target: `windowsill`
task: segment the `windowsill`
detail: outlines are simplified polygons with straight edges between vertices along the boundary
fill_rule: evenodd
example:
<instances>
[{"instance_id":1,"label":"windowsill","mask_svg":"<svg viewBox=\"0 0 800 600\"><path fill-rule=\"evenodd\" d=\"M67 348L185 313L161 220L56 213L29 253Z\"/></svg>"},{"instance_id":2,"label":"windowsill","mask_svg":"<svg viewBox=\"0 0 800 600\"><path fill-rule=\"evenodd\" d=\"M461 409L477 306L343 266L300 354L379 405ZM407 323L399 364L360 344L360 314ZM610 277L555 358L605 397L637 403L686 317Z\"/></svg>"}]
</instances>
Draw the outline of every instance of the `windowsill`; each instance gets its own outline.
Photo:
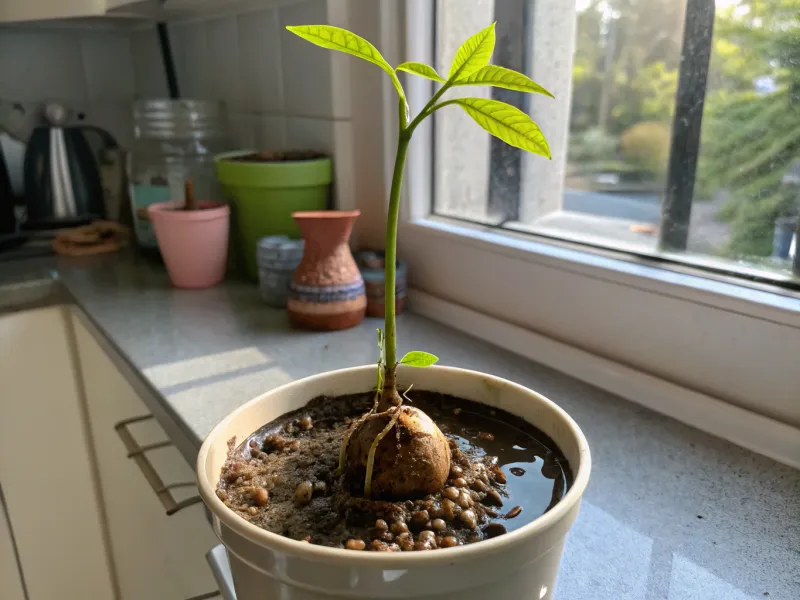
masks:
<instances>
[{"instance_id":1,"label":"windowsill","mask_svg":"<svg viewBox=\"0 0 800 600\"><path fill-rule=\"evenodd\" d=\"M500 232L494 228L435 216L430 218L414 220L403 227L422 229L434 235L461 241L493 253L556 267L560 269L668 296L719 308L750 316L800 328L800 294L777 286L705 272L687 265L666 264L654 259L601 249L589 251L575 243L536 237L538 232L504 230Z\"/></svg>"}]
</instances>

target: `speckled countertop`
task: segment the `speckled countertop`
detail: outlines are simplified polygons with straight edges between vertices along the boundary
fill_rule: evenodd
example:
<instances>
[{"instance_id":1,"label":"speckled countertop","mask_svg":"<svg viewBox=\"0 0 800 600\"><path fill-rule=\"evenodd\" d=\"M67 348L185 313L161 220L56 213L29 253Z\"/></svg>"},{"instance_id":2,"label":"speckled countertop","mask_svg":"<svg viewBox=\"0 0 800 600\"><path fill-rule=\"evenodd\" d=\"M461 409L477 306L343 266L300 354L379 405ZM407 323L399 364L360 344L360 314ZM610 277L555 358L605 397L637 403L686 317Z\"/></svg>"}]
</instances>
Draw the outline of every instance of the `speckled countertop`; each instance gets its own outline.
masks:
<instances>
[{"instance_id":1,"label":"speckled countertop","mask_svg":"<svg viewBox=\"0 0 800 600\"><path fill-rule=\"evenodd\" d=\"M408 313L398 322L400 351L421 348L438 354L444 364L486 371L536 389L563 406L582 427L592 448L594 470L578 519L569 535L556 595L557 600L800 600L800 473L556 372ZM32 298L61 293L84 311L109 349L116 351L161 418L169 421L188 460L215 423L236 406L277 385L318 372L375 361L375 319L349 331L322 334L294 331L288 326L284 312L268 308L260 301L255 286L233 281L203 292L172 290L162 269L130 258L110 257L80 261L30 260L17 263L0 263L0 307L22 289ZM56 272L62 285L49 283Z\"/></svg>"}]
</instances>

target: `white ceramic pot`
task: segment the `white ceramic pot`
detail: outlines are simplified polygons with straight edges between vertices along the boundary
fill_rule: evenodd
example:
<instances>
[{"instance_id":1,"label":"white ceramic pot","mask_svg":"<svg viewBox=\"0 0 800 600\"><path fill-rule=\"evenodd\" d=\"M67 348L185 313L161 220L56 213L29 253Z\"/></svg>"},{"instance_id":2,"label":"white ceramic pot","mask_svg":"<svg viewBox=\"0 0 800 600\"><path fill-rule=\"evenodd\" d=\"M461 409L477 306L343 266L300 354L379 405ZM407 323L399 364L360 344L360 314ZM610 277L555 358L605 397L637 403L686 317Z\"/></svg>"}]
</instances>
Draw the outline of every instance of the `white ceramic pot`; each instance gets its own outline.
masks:
<instances>
[{"instance_id":1,"label":"white ceramic pot","mask_svg":"<svg viewBox=\"0 0 800 600\"><path fill-rule=\"evenodd\" d=\"M374 553L327 548L296 541L260 529L236 515L217 498L215 491L227 451L227 441L235 435L239 442L276 417L299 408L318 395L334 396L366 391L375 385L375 365L329 372L290 383L262 395L235 410L212 430L199 452L197 467L199 491L213 515L214 530L228 550L238 600L330 600L334 598L406 598L446 600L542 600L552 598L566 534L578 514L581 498L589 479L591 463L587 441L576 423L557 405L535 392L506 380L473 371L444 367L420 369L399 368L397 385L449 394L503 409L532 423L551 438L563 452L574 475L574 483L562 500L551 510L520 529L492 539L460 547L423 552Z\"/></svg>"}]
</instances>

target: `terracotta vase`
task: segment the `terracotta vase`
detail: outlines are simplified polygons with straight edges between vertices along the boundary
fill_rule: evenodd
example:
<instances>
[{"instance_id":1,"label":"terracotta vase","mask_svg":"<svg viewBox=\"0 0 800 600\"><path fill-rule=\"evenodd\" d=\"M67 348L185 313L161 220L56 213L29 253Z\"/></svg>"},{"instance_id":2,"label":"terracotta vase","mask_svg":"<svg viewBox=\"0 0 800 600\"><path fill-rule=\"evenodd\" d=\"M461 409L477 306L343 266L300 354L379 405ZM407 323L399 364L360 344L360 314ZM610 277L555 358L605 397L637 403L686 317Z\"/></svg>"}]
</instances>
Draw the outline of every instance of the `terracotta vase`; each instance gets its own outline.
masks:
<instances>
[{"instance_id":1,"label":"terracotta vase","mask_svg":"<svg viewBox=\"0 0 800 600\"><path fill-rule=\"evenodd\" d=\"M336 330L350 328L360 323L364 318L367 304L364 283L348 244L353 225L361 211L326 211L296 212L292 214L305 241L303 258L296 270L290 288L290 293L287 307L290 320L296 326L317 330Z\"/></svg>"}]
</instances>

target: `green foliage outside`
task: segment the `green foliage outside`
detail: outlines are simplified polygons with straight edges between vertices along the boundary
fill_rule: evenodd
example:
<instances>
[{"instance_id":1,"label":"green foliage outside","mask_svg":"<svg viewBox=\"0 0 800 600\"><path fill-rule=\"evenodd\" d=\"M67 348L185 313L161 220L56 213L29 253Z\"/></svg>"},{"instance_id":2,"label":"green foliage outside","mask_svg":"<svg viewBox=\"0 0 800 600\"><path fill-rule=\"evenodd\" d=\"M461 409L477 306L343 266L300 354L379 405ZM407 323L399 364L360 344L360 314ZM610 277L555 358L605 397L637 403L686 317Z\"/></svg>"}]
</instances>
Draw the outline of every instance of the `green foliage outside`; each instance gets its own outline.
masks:
<instances>
[{"instance_id":1,"label":"green foliage outside","mask_svg":"<svg viewBox=\"0 0 800 600\"><path fill-rule=\"evenodd\" d=\"M695 201L707 200L723 190L730 198L717 217L730 222L730 237L722 252L730 256L768 256L771 252L775 218L797 212L797 193L781 188L781 178L800 157L800 0L723 0L717 2L712 58L703 121L700 163L698 167ZM656 190L665 177L668 156L664 149L664 133L671 130L681 50L685 3L681 0L588 0L579 14L573 77L573 99L569 156L571 175L603 171L623 174L646 173Z\"/></svg>"},{"instance_id":2,"label":"green foliage outside","mask_svg":"<svg viewBox=\"0 0 800 600\"><path fill-rule=\"evenodd\" d=\"M800 156L800 0L749 0L747 14L736 14L737 7L718 10L708 98L705 110L698 180L699 192L709 194L718 189L726 189L731 196L718 216L731 223L731 235L723 251L727 256L770 256L775 221L778 217L798 214L798 192L780 185L783 176ZM762 78L768 89L757 92L752 84Z\"/></svg>"}]
</instances>

